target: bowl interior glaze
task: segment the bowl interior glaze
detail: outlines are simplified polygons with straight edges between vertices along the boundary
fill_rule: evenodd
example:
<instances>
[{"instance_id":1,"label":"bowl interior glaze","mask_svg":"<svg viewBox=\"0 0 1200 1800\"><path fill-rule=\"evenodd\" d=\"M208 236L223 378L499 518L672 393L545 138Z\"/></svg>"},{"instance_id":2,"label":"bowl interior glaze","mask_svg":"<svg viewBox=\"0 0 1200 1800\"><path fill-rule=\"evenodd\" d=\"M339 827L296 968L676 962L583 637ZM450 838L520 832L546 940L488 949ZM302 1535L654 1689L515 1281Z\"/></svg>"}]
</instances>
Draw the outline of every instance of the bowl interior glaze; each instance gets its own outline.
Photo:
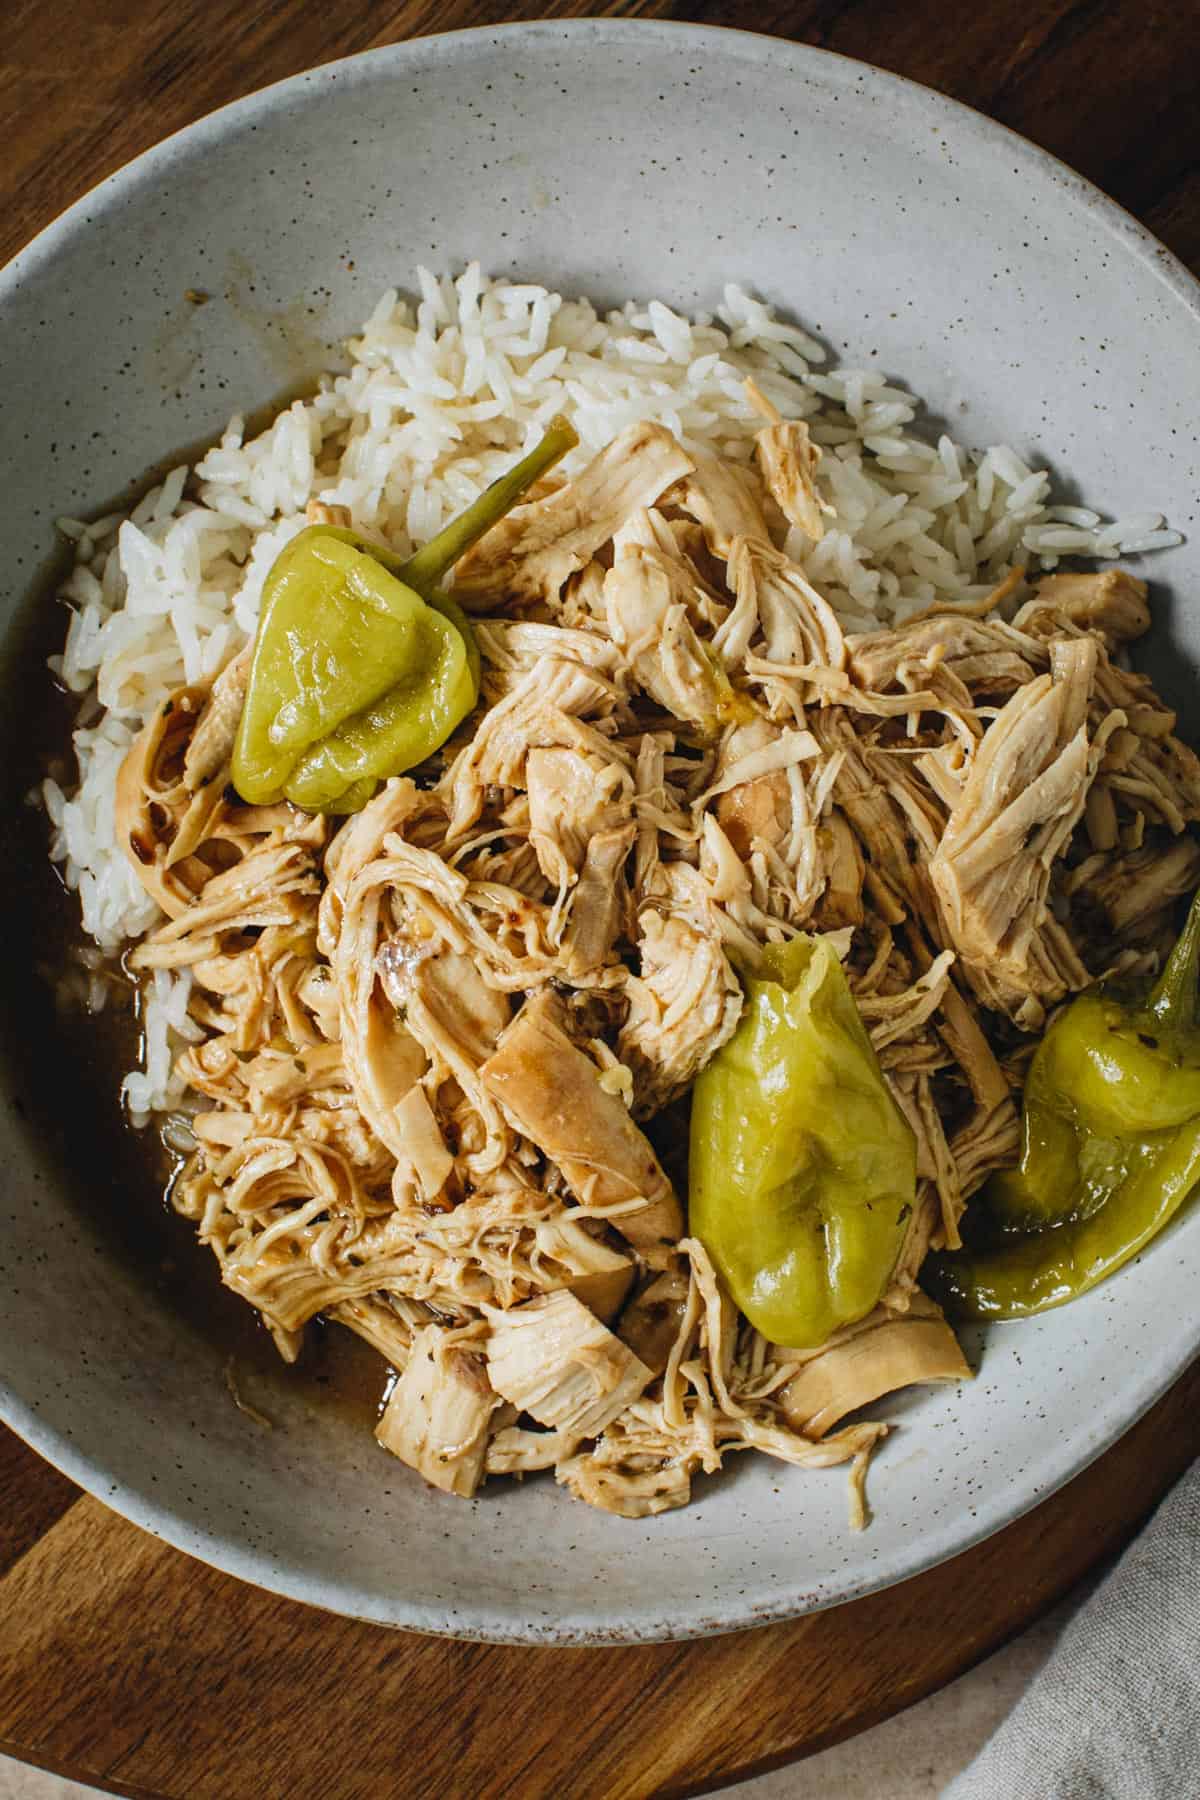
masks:
<instances>
[{"instance_id":1,"label":"bowl interior glaze","mask_svg":"<svg viewBox=\"0 0 1200 1800\"><path fill-rule=\"evenodd\" d=\"M587 22L532 24L412 42L307 73L215 115L147 154L80 202L0 275L4 608L14 643L24 594L53 545L52 519L93 509L170 455L316 372L390 285L411 285L417 262L454 270L468 260L607 302L658 295L685 309L712 307L736 279L817 330L835 353L909 383L964 441L1007 441L1113 512L1158 509L1188 533L1199 489L1191 369L1200 343L1196 285L1151 238L1079 178L999 127L923 89L829 54L751 36L681 26ZM178 1316L103 1225L112 1133L95 1139L70 1093L51 1094L47 1058L23 1053L44 989L21 987L4 1020L19 1053L5 1062L0 1259L0 1413L47 1457L135 1522L243 1578L337 1611L400 1626L514 1641L633 1641L735 1628L847 1599L949 1557L1027 1509L1120 1435L1196 1351L1200 1213L1187 1217L1112 1284L1068 1309L980 1340L980 1377L965 1390L906 1397L883 1409L899 1426L871 1470L872 1528L849 1534L844 1471L808 1475L758 1457L738 1460L684 1511L636 1524L582 1508L544 1478L461 1502L427 1490L336 1410L314 1404L308 1390L272 1390L277 1430L260 1432L230 1404L214 1334ZM1158 615L1148 666L1194 719L1194 664L1200 652L1200 545L1191 541L1152 564ZM10 691L37 678L17 658L7 669ZM25 929L10 895L11 942Z\"/></svg>"}]
</instances>

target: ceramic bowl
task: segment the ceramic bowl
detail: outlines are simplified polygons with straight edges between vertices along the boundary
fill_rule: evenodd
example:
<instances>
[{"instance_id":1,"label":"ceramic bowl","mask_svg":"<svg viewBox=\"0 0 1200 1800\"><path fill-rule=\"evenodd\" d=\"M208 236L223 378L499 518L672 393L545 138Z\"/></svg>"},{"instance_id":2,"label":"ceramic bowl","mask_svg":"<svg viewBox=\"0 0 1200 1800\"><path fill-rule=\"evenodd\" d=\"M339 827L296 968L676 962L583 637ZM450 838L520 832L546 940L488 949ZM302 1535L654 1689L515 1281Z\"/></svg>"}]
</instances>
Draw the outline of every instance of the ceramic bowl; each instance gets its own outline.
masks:
<instances>
[{"instance_id":1,"label":"ceramic bowl","mask_svg":"<svg viewBox=\"0 0 1200 1800\"><path fill-rule=\"evenodd\" d=\"M456 269L469 259L604 301L659 294L683 308L711 307L734 278L818 330L833 350L904 379L968 442L1008 441L1112 511L1163 510L1187 534L1197 505L1194 370L1200 338L1196 283L1143 230L1076 175L1000 127L920 87L829 54L753 36L656 23L535 23L415 41L308 72L217 113L143 156L52 224L0 277L0 390L4 395L0 529L8 625L52 542L53 517L88 510L179 448L218 432L233 407L259 405L314 371L389 285L408 281L417 262ZM865 1535L848 1532L845 1471L806 1475L757 1456L699 1484L690 1508L636 1524L584 1508L546 1479L489 1490L469 1504L426 1490L340 1412L279 1391L276 1431L257 1431L230 1403L214 1337L114 1243L102 1206L109 1142L34 1056L20 1054L5 1072L0 1413L48 1459L139 1525L241 1578L345 1614L421 1630L512 1641L633 1641L726 1630L843 1601L949 1558L1029 1508L1107 1447L1169 1384L1197 1350L1200 1210L1185 1218L1118 1278L1075 1306L974 1342L979 1378L965 1389L906 1396L882 1409L897 1424L869 1477L874 1521ZM1195 695L1190 662L1200 648L1200 535L1153 563L1159 619L1148 660L1176 704ZM27 1043L37 996L7 1026Z\"/></svg>"}]
</instances>

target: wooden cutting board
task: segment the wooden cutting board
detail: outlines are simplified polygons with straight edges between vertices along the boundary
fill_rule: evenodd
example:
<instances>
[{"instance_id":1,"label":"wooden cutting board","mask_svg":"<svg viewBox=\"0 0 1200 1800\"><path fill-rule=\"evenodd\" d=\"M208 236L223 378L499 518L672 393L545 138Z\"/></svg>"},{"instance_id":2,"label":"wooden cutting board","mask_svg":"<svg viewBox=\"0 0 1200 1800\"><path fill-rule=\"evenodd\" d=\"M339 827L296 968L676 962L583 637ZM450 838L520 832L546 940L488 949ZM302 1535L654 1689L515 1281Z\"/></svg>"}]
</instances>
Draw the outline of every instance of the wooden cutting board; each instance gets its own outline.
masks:
<instances>
[{"instance_id":1,"label":"wooden cutting board","mask_svg":"<svg viewBox=\"0 0 1200 1800\"><path fill-rule=\"evenodd\" d=\"M1026 1518L964 1556L903 1586L806 1620L700 1643L603 1650L516 1650L427 1639L332 1618L222 1577L125 1523L0 1431L0 1750L124 1794L186 1800L488 1799L493 1796L587 1800L700 1791L819 1749L883 1718L947 1681L1023 1627L1131 1533L1200 1448L1200 1365L1105 1458ZM1042 144L1107 188L1193 266L1200 266L1200 8L1159 0L981 0L951 13L943 0L763 0L757 5L567 1L511 7L482 0L250 0L8 0L0 43L0 262L87 188L150 144L224 102L312 64L414 34L531 16L636 15L755 27L874 61L977 105Z\"/></svg>"}]
</instances>

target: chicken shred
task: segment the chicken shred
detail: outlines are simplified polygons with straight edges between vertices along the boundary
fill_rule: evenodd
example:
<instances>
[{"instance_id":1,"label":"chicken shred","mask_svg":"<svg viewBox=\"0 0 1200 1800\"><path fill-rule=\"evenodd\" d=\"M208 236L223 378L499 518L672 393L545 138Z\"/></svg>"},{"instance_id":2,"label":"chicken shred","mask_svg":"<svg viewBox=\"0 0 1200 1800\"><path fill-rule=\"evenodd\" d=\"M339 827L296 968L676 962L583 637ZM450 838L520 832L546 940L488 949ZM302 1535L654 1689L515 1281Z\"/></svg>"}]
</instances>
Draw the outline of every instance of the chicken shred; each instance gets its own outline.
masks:
<instances>
[{"instance_id":1,"label":"chicken shred","mask_svg":"<svg viewBox=\"0 0 1200 1800\"><path fill-rule=\"evenodd\" d=\"M663 890L646 904L638 924L639 973L628 977L625 990L630 1008L617 1040L618 1055L634 1074L634 1117L650 1117L687 1090L696 1075L734 1031L742 1010L742 989L726 956L716 910L696 872L686 865L674 865L664 871Z\"/></svg>"},{"instance_id":2,"label":"chicken shred","mask_svg":"<svg viewBox=\"0 0 1200 1800\"><path fill-rule=\"evenodd\" d=\"M771 403L751 381L747 386L752 403L767 422L756 438L756 455L766 488L786 518L814 544L825 535L823 514L833 510L818 494L815 478L821 458L821 451L812 444L807 425L801 420L785 421Z\"/></svg>"},{"instance_id":3,"label":"chicken shred","mask_svg":"<svg viewBox=\"0 0 1200 1800\"><path fill-rule=\"evenodd\" d=\"M484 1088L500 1105L519 1131L556 1163L577 1200L596 1216L608 1218L652 1268L669 1256L682 1231L682 1217L677 1198L648 1141L631 1120L621 1100L602 1085L596 1064L572 1042L562 1024L559 1006L547 992L530 998L480 1073Z\"/></svg>"},{"instance_id":4,"label":"chicken shred","mask_svg":"<svg viewBox=\"0 0 1200 1800\"><path fill-rule=\"evenodd\" d=\"M646 423L629 427L572 482L543 499L516 508L458 562L454 593L471 610L500 601L556 601L569 575L581 570L635 512L653 504L667 489L692 472L692 461L673 436L661 426Z\"/></svg>"},{"instance_id":5,"label":"chicken shred","mask_svg":"<svg viewBox=\"0 0 1200 1800\"><path fill-rule=\"evenodd\" d=\"M918 1294L906 1312L891 1312L885 1305L830 1340L817 1354L806 1360L780 1391L779 1404L786 1418L809 1437L822 1438L849 1413L874 1403L890 1392L919 1383L964 1381L972 1376L956 1338L933 1302Z\"/></svg>"},{"instance_id":6,"label":"chicken shred","mask_svg":"<svg viewBox=\"0 0 1200 1800\"><path fill-rule=\"evenodd\" d=\"M406 1365L388 1399L375 1432L380 1443L439 1489L470 1498L481 1481L489 1436L489 1423L498 1403L477 1345L477 1329L452 1331L430 1324L415 1336Z\"/></svg>"},{"instance_id":7,"label":"chicken shred","mask_svg":"<svg viewBox=\"0 0 1200 1800\"><path fill-rule=\"evenodd\" d=\"M511 1404L540 1423L577 1440L595 1437L646 1389L652 1373L575 1295L561 1288L503 1312L491 1312L487 1348L488 1370L494 1388Z\"/></svg>"},{"instance_id":8,"label":"chicken shred","mask_svg":"<svg viewBox=\"0 0 1200 1800\"><path fill-rule=\"evenodd\" d=\"M228 769L249 666L243 649L213 681L178 689L128 751L117 790L117 827L133 868L164 916L128 957L132 974L190 973L187 1032L175 1045L193 1147L171 1190L232 1289L256 1307L288 1359L317 1315L359 1335L397 1372L376 1435L433 1486L470 1496L486 1478L548 1470L576 1497L632 1519L680 1506L729 1453L751 1448L804 1468L848 1464L860 1507L865 1464L887 1427L852 1416L897 1388L969 1375L953 1333L916 1284L928 1248L956 1243L959 1218L984 1180L1018 1155L1017 1071L1049 1009L1109 971L1156 969L1170 940L1173 905L1200 881L1200 761L1175 737L1175 716L1120 658L1151 620L1145 585L1120 570L1045 577L1010 622L991 610L941 605L898 625L847 636L827 600L784 548L825 531L819 455L802 421L786 421L754 390L763 422L752 466L685 448L661 425L633 425L578 474L513 512L460 561L454 591L474 614L483 663L482 706L438 757L342 823L238 800ZM769 1345L735 1309L700 1242L688 1237L672 1174L690 1084L739 1024L743 975L799 929L834 933L861 1015L917 1145L919 1187L896 1268L879 1308L811 1353Z\"/></svg>"}]
</instances>

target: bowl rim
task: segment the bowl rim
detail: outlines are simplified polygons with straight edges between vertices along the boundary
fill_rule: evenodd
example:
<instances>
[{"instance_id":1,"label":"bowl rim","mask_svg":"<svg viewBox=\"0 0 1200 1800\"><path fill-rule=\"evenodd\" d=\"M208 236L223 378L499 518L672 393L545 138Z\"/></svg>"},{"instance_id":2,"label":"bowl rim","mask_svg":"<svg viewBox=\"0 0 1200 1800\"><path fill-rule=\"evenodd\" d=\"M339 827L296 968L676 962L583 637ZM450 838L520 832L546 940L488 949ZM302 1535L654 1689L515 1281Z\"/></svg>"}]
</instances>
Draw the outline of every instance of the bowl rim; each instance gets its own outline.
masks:
<instances>
[{"instance_id":1,"label":"bowl rim","mask_svg":"<svg viewBox=\"0 0 1200 1800\"><path fill-rule=\"evenodd\" d=\"M1110 1448L1176 1381L1200 1351L1200 1319L1138 1365L1111 1398L1105 1394L1087 1423L979 1501L965 1529L961 1513L927 1532L882 1575L864 1559L858 1574L839 1579L836 1592L807 1593L785 1585L765 1606L733 1598L719 1613L681 1606L650 1624L597 1621L595 1614L568 1615L548 1625L468 1603L451 1611L349 1589L344 1582L319 1579L197 1524L178 1509L125 1482L114 1482L62 1432L44 1423L0 1374L0 1420L81 1488L151 1535L231 1575L284 1597L368 1622L435 1635L502 1644L613 1645L703 1637L791 1619L906 1581L970 1549L1036 1507ZM827 78L917 99L942 125L1017 159L1017 166L1052 181L1148 270L1200 324L1200 280L1132 214L1068 164L992 117L913 79L821 47L744 29L653 19L585 18L518 21L409 38L320 63L238 97L156 142L87 190L38 232L0 271L0 307L98 216L170 169L312 88L378 78L443 56L469 55L502 39L547 43L636 44L689 42L698 52L784 66L795 78L824 71Z\"/></svg>"}]
</instances>

